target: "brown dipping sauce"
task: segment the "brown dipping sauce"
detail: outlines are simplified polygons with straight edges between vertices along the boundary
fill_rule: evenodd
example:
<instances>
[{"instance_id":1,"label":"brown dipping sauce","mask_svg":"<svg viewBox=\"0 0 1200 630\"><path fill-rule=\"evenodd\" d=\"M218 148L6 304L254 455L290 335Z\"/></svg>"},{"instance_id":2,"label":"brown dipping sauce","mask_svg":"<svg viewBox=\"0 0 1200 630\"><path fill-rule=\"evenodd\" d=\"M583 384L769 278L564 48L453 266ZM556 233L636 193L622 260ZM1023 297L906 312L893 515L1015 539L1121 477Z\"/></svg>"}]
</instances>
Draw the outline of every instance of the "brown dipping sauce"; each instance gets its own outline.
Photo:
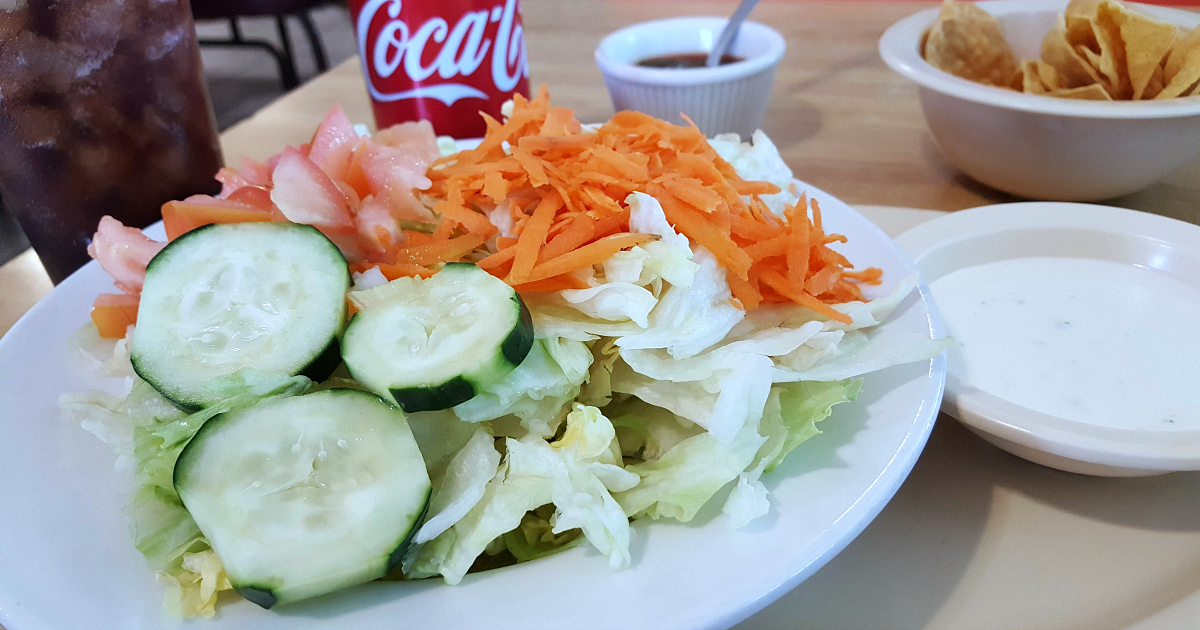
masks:
<instances>
[{"instance_id":1,"label":"brown dipping sauce","mask_svg":"<svg viewBox=\"0 0 1200 630\"><path fill-rule=\"evenodd\" d=\"M689 53L666 55L647 58L636 62L637 66L645 67L675 69L704 67L708 53ZM743 61L744 58L725 53L721 58L718 65L723 65Z\"/></svg>"}]
</instances>

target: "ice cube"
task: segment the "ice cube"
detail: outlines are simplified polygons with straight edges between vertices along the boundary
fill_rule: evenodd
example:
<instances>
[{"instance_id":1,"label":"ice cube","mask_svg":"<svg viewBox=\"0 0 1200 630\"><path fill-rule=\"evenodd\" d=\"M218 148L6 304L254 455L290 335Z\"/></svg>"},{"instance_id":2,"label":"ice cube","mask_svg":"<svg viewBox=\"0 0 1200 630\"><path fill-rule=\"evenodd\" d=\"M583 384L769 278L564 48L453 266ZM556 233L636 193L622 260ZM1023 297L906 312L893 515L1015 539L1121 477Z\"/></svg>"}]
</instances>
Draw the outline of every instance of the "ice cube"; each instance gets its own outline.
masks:
<instances>
[{"instance_id":1,"label":"ice cube","mask_svg":"<svg viewBox=\"0 0 1200 630\"><path fill-rule=\"evenodd\" d=\"M50 107L26 105L13 107L8 110L8 116L14 129L17 142L24 148L51 148L60 146L68 131L68 125L65 113L55 108Z\"/></svg>"},{"instance_id":2,"label":"ice cube","mask_svg":"<svg viewBox=\"0 0 1200 630\"><path fill-rule=\"evenodd\" d=\"M73 70L69 58L69 53L50 40L28 31L21 31L0 50L0 91L6 100L24 101L33 93L63 94L69 90L73 77Z\"/></svg>"},{"instance_id":3,"label":"ice cube","mask_svg":"<svg viewBox=\"0 0 1200 630\"><path fill-rule=\"evenodd\" d=\"M23 7L19 8L5 8L5 3L12 3L16 0L0 0L0 44L9 41L26 28L28 19L28 14Z\"/></svg>"}]
</instances>

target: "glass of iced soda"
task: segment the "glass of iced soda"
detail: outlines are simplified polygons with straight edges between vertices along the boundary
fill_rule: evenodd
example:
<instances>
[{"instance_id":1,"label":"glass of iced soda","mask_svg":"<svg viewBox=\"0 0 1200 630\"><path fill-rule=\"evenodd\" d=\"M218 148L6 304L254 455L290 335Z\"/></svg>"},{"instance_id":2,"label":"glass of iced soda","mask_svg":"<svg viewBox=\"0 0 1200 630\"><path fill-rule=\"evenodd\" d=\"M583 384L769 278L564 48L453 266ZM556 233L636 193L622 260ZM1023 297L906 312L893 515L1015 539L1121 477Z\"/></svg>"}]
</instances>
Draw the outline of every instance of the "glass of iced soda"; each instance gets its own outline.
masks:
<instances>
[{"instance_id":1,"label":"glass of iced soda","mask_svg":"<svg viewBox=\"0 0 1200 630\"><path fill-rule=\"evenodd\" d=\"M143 227L159 219L163 202L220 189L213 176L222 164L211 107L203 80L199 51L188 0L0 0L0 198L22 227L49 274L56 284L88 260L87 246L100 218L108 213L128 225Z\"/></svg>"}]
</instances>

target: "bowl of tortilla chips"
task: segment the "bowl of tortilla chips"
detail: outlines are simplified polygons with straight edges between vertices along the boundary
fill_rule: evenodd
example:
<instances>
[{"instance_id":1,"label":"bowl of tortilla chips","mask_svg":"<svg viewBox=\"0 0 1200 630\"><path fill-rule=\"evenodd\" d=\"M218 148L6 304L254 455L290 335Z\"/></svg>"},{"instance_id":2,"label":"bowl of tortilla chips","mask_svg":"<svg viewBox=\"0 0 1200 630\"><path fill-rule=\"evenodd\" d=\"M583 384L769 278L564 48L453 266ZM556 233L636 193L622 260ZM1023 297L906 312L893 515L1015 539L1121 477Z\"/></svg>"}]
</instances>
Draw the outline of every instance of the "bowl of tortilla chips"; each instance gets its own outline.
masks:
<instances>
[{"instance_id":1,"label":"bowl of tortilla chips","mask_svg":"<svg viewBox=\"0 0 1200 630\"><path fill-rule=\"evenodd\" d=\"M917 83L920 100L932 135L950 163L987 186L1026 198L1068 201L1096 201L1128 194L1146 187L1200 155L1200 13L1112 0L992 0L975 3L948 1L939 8L923 11L892 25L880 40L880 55L893 70Z\"/></svg>"}]
</instances>

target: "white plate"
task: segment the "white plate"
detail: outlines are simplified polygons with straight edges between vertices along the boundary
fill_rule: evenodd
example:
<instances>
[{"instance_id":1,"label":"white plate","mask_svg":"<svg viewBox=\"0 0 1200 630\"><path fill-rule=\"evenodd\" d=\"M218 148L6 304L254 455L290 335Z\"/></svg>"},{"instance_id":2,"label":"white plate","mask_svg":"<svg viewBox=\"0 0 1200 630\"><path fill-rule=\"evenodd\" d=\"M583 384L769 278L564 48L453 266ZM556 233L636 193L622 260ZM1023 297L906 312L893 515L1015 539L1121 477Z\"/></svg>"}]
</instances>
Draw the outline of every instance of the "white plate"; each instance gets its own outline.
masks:
<instances>
[{"instance_id":1,"label":"white plate","mask_svg":"<svg viewBox=\"0 0 1200 630\"><path fill-rule=\"evenodd\" d=\"M822 428L826 433L804 445L765 480L773 500L770 514L744 530L733 531L714 503L691 523L637 522L631 568L617 573L590 548L578 548L538 561L469 576L456 588L439 581L374 583L270 612L240 600L221 606L216 619L192 627L212 629L411 628L620 628L634 626L660 629L728 627L767 605L820 568L863 530L898 489L924 446L940 404L945 375L944 356L931 361L888 369L867 378L858 402L840 406ZM121 509L130 481L113 470L113 456L101 441L58 417L58 395L104 384L87 377L63 341L87 321L89 307L97 294L114 288L97 264L89 263L33 308L0 342L0 622L10 630L82 628L160 628L173 624L160 607L163 593L132 544ZM822 203L827 227L850 237L842 251L856 263L883 267L888 286L916 269L885 233L835 198L808 187ZM904 302L889 325L942 337L941 321L923 289Z\"/></svg>"},{"instance_id":2,"label":"white plate","mask_svg":"<svg viewBox=\"0 0 1200 630\"><path fill-rule=\"evenodd\" d=\"M1079 265L1062 259L1081 260L1089 271L1066 276L1056 287L1083 302L1093 287L1123 285L1137 296L1132 318L1107 313L1122 337L1138 335L1132 355L1109 370L1104 356L1086 362L1086 346L1075 355L1069 347L1046 345L1049 335L1031 325L1009 330L987 328L994 338L1009 338L1011 347L996 347L993 366L1011 365L1011 370L1036 375L1030 379L1015 375L1005 384L993 377L997 370L968 369L958 344L951 348L944 410L991 443L1031 461L1066 471L1105 476L1132 476L1200 469L1200 413L1188 401L1195 395L1194 370L1169 367L1196 361L1183 334L1189 323L1171 325L1177 329L1169 343L1155 344L1145 329L1165 299L1196 292L1186 286L1173 285L1184 290L1169 296L1159 289L1167 282L1200 287L1200 226L1150 214L1104 206L1050 202L1032 202L989 206L947 214L907 231L896 240L921 268L924 282L934 283L951 273L1002 261L1022 260L1021 265ZM1169 390L1184 416L1165 422L1164 402L1146 386L1134 385L1133 379L1163 369L1156 382L1181 381ZM1097 339L1083 331L1097 330L1081 322L1072 329L1063 321L1061 325L1083 343L1108 350L1118 346L1113 334ZM965 322L963 312L942 303L950 336L982 320L978 313ZM1035 294L1022 294L1020 301L1041 323L1055 316ZM1075 383L1059 366L1074 362L1073 374L1098 374ZM988 289L987 301L994 305L1009 295L1005 290ZM1049 396L1073 396L1076 405L1059 404ZM1143 366L1136 375L1122 374L1124 366ZM1118 414L1109 412L1128 402L1131 410ZM1023 344L1024 329L1039 345ZM1136 274L1137 284L1121 280L1127 272ZM1200 299L1184 305L1194 311ZM1003 329L1015 319L997 324ZM1097 262L1105 275L1096 275ZM1048 379L1035 376L1046 371Z\"/></svg>"}]
</instances>

